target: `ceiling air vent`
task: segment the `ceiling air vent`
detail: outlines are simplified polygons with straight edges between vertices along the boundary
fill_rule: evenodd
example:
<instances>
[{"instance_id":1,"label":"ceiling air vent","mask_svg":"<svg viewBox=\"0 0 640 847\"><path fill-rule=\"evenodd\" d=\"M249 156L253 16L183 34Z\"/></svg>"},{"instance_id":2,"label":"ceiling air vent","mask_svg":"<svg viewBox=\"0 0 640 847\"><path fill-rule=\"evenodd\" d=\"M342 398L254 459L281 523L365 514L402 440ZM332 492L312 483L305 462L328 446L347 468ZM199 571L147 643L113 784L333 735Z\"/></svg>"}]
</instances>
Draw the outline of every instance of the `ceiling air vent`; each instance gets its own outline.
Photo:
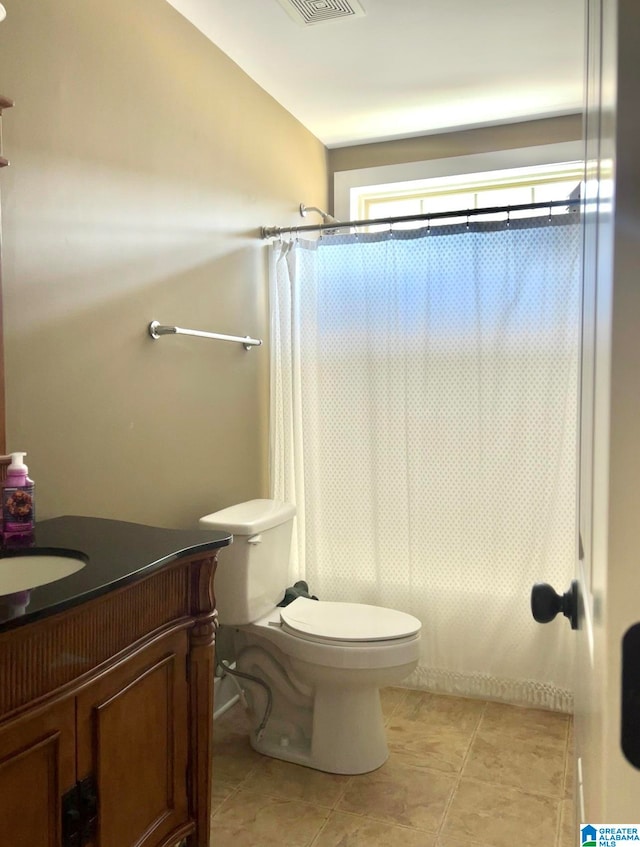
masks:
<instances>
[{"instance_id":1,"label":"ceiling air vent","mask_svg":"<svg viewBox=\"0 0 640 847\"><path fill-rule=\"evenodd\" d=\"M277 0L293 20L302 25L307 26L344 18L365 16L365 11L357 0Z\"/></svg>"}]
</instances>

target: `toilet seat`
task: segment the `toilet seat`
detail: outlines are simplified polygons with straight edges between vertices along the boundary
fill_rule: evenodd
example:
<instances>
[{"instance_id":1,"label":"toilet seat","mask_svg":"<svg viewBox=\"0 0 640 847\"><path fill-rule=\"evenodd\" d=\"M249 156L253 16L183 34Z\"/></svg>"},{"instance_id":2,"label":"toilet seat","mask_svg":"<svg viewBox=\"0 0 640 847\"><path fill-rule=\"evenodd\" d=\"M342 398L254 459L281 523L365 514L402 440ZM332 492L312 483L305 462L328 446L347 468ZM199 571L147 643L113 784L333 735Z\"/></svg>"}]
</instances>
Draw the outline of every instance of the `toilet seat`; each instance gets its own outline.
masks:
<instances>
[{"instance_id":1,"label":"toilet seat","mask_svg":"<svg viewBox=\"0 0 640 847\"><path fill-rule=\"evenodd\" d=\"M387 608L362 604L313 600L300 597L281 610L280 617L282 628L294 636L321 642L346 642L355 647L359 643L363 645L373 642L393 641L415 637L421 628L421 622L410 614Z\"/></svg>"}]
</instances>

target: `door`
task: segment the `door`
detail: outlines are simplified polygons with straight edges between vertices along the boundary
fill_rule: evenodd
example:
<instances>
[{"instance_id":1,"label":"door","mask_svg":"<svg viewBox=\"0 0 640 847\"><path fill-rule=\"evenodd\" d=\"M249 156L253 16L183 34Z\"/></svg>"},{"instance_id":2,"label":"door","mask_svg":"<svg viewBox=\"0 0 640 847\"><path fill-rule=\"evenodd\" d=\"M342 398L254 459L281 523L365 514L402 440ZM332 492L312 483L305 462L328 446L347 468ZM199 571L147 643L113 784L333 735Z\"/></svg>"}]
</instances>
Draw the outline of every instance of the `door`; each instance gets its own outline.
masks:
<instances>
[{"instance_id":1,"label":"door","mask_svg":"<svg viewBox=\"0 0 640 847\"><path fill-rule=\"evenodd\" d=\"M640 580L639 542L640 522L640 156L637 149L640 136L640 63L636 57L640 38L640 4L635 0L587 0L587 53L585 133L584 239L579 477L578 481L577 604L571 591L561 599L538 586L531 598L536 618L548 621L560 608L568 615L577 606L578 642L575 686L576 834L578 823L640 823L640 625ZM624 754L635 751L635 766Z\"/></svg>"},{"instance_id":2,"label":"door","mask_svg":"<svg viewBox=\"0 0 640 847\"><path fill-rule=\"evenodd\" d=\"M144 847L164 842L171 833L181 828L190 829L187 797L188 717L188 694L186 674L187 634L182 631L146 648L105 674L77 696L77 753L79 782L94 778L97 809L95 832L91 843L109 847Z\"/></svg>"},{"instance_id":3,"label":"door","mask_svg":"<svg viewBox=\"0 0 640 847\"><path fill-rule=\"evenodd\" d=\"M75 705L73 699L66 699L42 710L30 711L27 715L6 724L0 731L0 830L3 838L9 836L8 841L13 847L60 847L62 836L62 796L75 784Z\"/></svg>"},{"instance_id":4,"label":"door","mask_svg":"<svg viewBox=\"0 0 640 847\"><path fill-rule=\"evenodd\" d=\"M622 645L625 632L640 620L640 567L637 535L640 529L640 159L638 155L640 76L637 48L640 37L640 4L635 0L588 0L585 216L583 326L583 354L581 387L578 568L580 606L576 676L576 815L579 823L637 823L640 819L640 771L628 762L621 749ZM640 654L636 673L640 677Z\"/></svg>"}]
</instances>

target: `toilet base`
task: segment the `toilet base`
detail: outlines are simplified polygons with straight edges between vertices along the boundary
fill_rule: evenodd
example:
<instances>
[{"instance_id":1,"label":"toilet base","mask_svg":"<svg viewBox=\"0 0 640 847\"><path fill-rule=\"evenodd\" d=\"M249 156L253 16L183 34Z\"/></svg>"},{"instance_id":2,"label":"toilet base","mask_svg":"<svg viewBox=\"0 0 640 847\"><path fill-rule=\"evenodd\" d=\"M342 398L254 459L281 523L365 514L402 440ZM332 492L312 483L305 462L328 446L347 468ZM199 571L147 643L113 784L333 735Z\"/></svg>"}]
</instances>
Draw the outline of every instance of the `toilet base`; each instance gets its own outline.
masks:
<instances>
[{"instance_id":1,"label":"toilet base","mask_svg":"<svg viewBox=\"0 0 640 847\"><path fill-rule=\"evenodd\" d=\"M344 688L324 686L315 692L313 707L312 734L311 739L290 737L275 722L271 727L267 725L263 737L258 739L255 730L251 732L250 741L252 747L261 754L331 773L352 775L365 773L375 770L385 763L388 757L383 715L380 702L379 689L375 687Z\"/></svg>"},{"instance_id":2,"label":"toilet base","mask_svg":"<svg viewBox=\"0 0 640 847\"><path fill-rule=\"evenodd\" d=\"M380 700L380 688L398 684L413 671L417 663L417 639L404 650L410 661L383 667L339 667L319 664L291 654L295 648L297 652L309 652L309 645L268 625L254 625L246 628L236 628L234 640L238 670L263 682L258 685L249 678L244 684L252 715L251 746L261 754L335 774L355 775L370 772L382 766L388 757L384 720ZM287 653L279 649L280 642L290 649ZM367 650L366 658L371 661L371 651Z\"/></svg>"},{"instance_id":3,"label":"toilet base","mask_svg":"<svg viewBox=\"0 0 640 847\"><path fill-rule=\"evenodd\" d=\"M316 693L314 707L312 756L318 769L343 774L354 774L365 773L379 768L388 759L388 749L378 687L336 688L323 685Z\"/></svg>"}]
</instances>

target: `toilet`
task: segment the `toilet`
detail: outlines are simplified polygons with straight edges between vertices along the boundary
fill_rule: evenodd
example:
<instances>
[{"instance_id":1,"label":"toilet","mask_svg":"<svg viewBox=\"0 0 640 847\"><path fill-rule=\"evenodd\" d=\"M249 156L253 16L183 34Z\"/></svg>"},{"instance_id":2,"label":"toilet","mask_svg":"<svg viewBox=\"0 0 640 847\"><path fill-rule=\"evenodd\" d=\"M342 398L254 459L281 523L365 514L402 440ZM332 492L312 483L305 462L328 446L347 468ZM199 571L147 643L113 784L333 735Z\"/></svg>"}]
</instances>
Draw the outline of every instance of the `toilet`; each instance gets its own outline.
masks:
<instances>
[{"instance_id":1,"label":"toilet","mask_svg":"<svg viewBox=\"0 0 640 847\"><path fill-rule=\"evenodd\" d=\"M373 771L384 763L388 756L379 692L380 687L398 684L412 672L418 663L421 622L411 614L376 606L298 598L285 607L278 607L288 584L288 567L295 506L275 500L255 499L202 517L198 523L202 529L223 530L234 534L233 544L220 551L214 586L220 625L232 630L237 667L251 708L252 726L250 741L253 748L263 754L331 773L356 774Z\"/></svg>"}]
</instances>

